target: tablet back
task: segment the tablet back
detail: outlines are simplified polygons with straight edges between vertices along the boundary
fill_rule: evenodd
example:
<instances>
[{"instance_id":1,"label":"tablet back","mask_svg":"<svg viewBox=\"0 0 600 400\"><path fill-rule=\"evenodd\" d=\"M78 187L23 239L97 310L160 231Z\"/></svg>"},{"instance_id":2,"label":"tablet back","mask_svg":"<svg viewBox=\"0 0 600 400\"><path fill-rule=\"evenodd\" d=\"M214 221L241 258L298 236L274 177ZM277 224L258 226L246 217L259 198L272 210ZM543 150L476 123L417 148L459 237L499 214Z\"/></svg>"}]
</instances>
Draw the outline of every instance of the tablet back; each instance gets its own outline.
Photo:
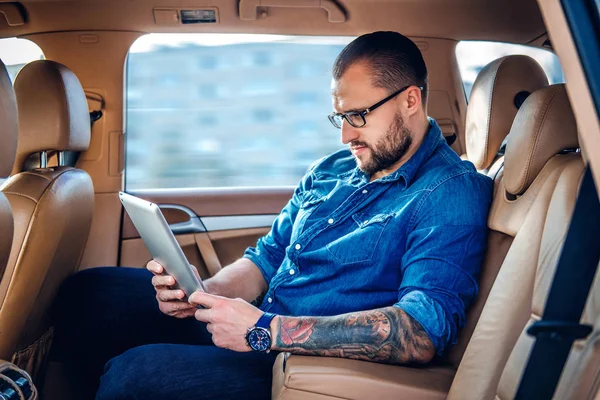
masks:
<instances>
[{"instance_id":1,"label":"tablet back","mask_svg":"<svg viewBox=\"0 0 600 400\"><path fill-rule=\"evenodd\" d=\"M188 296L195 291L199 290L203 290L201 281L194 273L187 259L162 214L159 207L155 204L125 193L119 191L119 197L123 205L144 242L153 259L162 265L168 274L174 277L180 287Z\"/></svg>"}]
</instances>

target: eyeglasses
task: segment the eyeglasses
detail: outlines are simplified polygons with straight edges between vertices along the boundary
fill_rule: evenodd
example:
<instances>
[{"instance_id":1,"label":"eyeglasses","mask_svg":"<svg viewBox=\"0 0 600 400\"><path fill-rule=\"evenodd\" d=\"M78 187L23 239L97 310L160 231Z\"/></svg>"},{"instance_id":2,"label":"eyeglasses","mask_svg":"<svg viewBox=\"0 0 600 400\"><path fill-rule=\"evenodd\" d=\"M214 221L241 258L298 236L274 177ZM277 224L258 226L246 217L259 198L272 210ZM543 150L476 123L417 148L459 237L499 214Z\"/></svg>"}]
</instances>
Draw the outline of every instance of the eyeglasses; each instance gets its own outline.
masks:
<instances>
[{"instance_id":1,"label":"eyeglasses","mask_svg":"<svg viewBox=\"0 0 600 400\"><path fill-rule=\"evenodd\" d=\"M352 126L356 128L360 128L366 125L366 121L365 116L384 104L407 89L413 85L408 85L391 94L389 96L366 109L361 111L353 111L345 113L332 113L327 117L334 127L341 129L342 125L344 119ZM423 90L423 87L417 87L421 90Z\"/></svg>"}]
</instances>

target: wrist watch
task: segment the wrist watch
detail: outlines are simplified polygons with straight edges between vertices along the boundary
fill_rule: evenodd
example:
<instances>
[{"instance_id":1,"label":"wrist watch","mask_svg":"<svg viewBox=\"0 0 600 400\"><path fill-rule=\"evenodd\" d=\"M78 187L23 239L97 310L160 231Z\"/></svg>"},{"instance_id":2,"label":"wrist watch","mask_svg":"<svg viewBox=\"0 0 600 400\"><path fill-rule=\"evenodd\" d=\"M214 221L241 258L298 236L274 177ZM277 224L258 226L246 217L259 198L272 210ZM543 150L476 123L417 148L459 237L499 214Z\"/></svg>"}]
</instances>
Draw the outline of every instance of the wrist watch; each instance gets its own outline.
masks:
<instances>
[{"instance_id":1,"label":"wrist watch","mask_svg":"<svg viewBox=\"0 0 600 400\"><path fill-rule=\"evenodd\" d=\"M246 337L247 344L254 351L267 353L270 351L272 343L272 339L270 331L270 324L275 315L270 313L265 312L256 323L254 327L249 328Z\"/></svg>"}]
</instances>

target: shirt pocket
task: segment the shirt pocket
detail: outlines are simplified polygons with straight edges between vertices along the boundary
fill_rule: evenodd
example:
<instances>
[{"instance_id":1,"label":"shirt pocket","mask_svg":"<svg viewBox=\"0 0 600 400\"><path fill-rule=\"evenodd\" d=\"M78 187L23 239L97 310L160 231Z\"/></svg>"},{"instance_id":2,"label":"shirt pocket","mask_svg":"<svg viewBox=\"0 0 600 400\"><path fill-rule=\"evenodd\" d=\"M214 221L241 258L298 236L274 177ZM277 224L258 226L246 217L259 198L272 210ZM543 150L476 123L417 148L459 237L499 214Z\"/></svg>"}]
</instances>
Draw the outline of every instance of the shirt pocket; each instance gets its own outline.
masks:
<instances>
[{"instance_id":1,"label":"shirt pocket","mask_svg":"<svg viewBox=\"0 0 600 400\"><path fill-rule=\"evenodd\" d=\"M312 189L303 193L302 200L300 204L300 209L306 210L312 208L321 203L325 200L325 197L316 190Z\"/></svg>"},{"instance_id":2,"label":"shirt pocket","mask_svg":"<svg viewBox=\"0 0 600 400\"><path fill-rule=\"evenodd\" d=\"M352 216L352 221L350 229L345 235L326 245L327 249L337 262L344 264L362 263L372 261L374 255L384 230L387 224L394 214L384 214L371 215L364 213L357 213Z\"/></svg>"},{"instance_id":3,"label":"shirt pocket","mask_svg":"<svg viewBox=\"0 0 600 400\"><path fill-rule=\"evenodd\" d=\"M327 198L313 189L303 193L302 200L299 205L300 206L295 221L293 225L293 230L292 239L300 235L308 218Z\"/></svg>"}]
</instances>

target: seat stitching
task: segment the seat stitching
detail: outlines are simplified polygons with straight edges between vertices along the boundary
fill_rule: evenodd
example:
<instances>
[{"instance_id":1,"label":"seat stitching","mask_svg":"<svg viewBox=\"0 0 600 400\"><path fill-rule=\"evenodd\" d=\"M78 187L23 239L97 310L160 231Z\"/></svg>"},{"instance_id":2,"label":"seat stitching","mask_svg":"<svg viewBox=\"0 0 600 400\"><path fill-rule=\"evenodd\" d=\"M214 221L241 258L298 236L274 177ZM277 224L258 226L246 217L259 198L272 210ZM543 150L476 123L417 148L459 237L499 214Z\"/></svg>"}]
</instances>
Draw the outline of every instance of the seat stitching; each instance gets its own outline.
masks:
<instances>
[{"instance_id":1,"label":"seat stitching","mask_svg":"<svg viewBox=\"0 0 600 400\"><path fill-rule=\"evenodd\" d=\"M35 203L37 204L38 202L39 201L32 197L21 193L16 192L4 191L6 192L2 192L6 195L11 195L23 197L31 200Z\"/></svg>"},{"instance_id":2,"label":"seat stitching","mask_svg":"<svg viewBox=\"0 0 600 400\"><path fill-rule=\"evenodd\" d=\"M492 104L494 97L493 95L496 83L496 79L499 71L506 58L504 58L499 64L494 73L492 81L491 93L488 104L488 112L486 132L485 138L484 151L485 153L483 162L485 163L487 159L488 147L489 138L490 130L492 119Z\"/></svg>"},{"instance_id":3,"label":"seat stitching","mask_svg":"<svg viewBox=\"0 0 600 400\"><path fill-rule=\"evenodd\" d=\"M530 153L531 157L526 158L525 173L521 177L519 184L518 192L521 192L526 183L529 179L529 176L531 171L531 167L533 163L541 136L542 128L544 127L549 109L557 94L555 89L551 97L547 99L541 116L536 123L537 125L534 135L534 139L532 144Z\"/></svg>"}]
</instances>

